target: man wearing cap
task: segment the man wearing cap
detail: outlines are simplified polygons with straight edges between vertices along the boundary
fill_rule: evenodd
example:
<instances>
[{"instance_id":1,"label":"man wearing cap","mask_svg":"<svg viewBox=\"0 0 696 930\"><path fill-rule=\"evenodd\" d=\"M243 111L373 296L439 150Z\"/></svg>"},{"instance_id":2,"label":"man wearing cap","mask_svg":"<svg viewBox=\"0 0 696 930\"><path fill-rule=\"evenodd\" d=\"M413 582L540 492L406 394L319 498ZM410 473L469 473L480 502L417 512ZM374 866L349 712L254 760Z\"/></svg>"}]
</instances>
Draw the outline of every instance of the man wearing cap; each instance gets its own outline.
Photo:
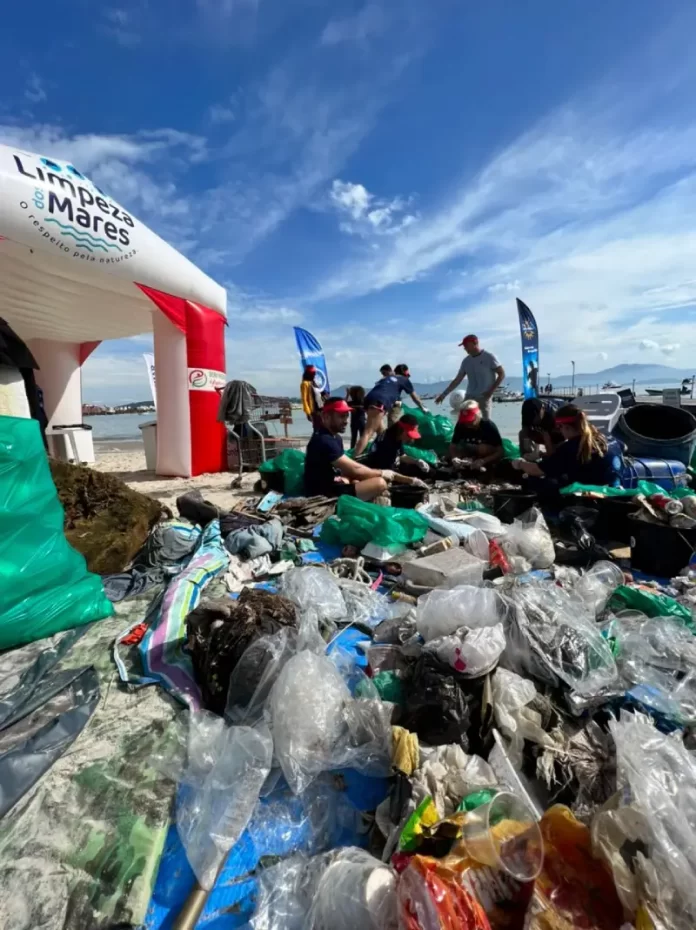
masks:
<instances>
[{"instance_id":1,"label":"man wearing cap","mask_svg":"<svg viewBox=\"0 0 696 930\"><path fill-rule=\"evenodd\" d=\"M459 345L463 346L466 354L460 366L458 374L446 389L436 399L436 404L441 404L450 392L457 388L464 378L467 377L466 398L476 400L480 406L481 414L484 420L490 420L492 400L493 394L503 381L505 377L504 369L494 354L480 348L477 336L471 334L464 337Z\"/></svg>"},{"instance_id":2,"label":"man wearing cap","mask_svg":"<svg viewBox=\"0 0 696 930\"><path fill-rule=\"evenodd\" d=\"M301 385L301 399L304 412L308 420L312 423L314 431L322 426L321 418L321 412L323 403L320 389L316 385L315 381L316 371L316 367L312 365L307 365L304 370Z\"/></svg>"},{"instance_id":3,"label":"man wearing cap","mask_svg":"<svg viewBox=\"0 0 696 930\"><path fill-rule=\"evenodd\" d=\"M305 493L310 496L320 495L334 498L348 493L365 501L371 501L383 494L387 488L387 481L393 480L394 472L387 469L373 469L352 460L345 455L341 434L345 432L350 418L351 409L344 399L329 398L325 403L321 415L321 425L314 433L307 447L304 471Z\"/></svg>"},{"instance_id":4,"label":"man wearing cap","mask_svg":"<svg viewBox=\"0 0 696 930\"><path fill-rule=\"evenodd\" d=\"M501 435L492 421L483 419L481 408L475 400L465 400L460 410L449 451L450 459L463 457L471 461L471 467L478 470L492 466L503 459L504 452Z\"/></svg>"}]
</instances>

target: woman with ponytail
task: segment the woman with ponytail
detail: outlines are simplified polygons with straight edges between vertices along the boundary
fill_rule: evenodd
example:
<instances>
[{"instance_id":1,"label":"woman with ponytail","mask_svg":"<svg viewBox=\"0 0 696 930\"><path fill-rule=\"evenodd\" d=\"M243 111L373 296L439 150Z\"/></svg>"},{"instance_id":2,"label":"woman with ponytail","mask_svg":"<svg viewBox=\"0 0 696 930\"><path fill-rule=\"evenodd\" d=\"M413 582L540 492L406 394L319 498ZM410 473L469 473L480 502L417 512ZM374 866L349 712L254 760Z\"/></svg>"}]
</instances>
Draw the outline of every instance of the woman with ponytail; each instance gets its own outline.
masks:
<instances>
[{"instance_id":1,"label":"woman with ponytail","mask_svg":"<svg viewBox=\"0 0 696 930\"><path fill-rule=\"evenodd\" d=\"M513 466L532 477L548 479L560 487L577 482L588 485L619 486L622 462L620 447L615 440L608 441L588 420L584 412L572 404L567 404L556 411L555 423L564 439L554 452L537 463L529 463L519 459Z\"/></svg>"}]
</instances>

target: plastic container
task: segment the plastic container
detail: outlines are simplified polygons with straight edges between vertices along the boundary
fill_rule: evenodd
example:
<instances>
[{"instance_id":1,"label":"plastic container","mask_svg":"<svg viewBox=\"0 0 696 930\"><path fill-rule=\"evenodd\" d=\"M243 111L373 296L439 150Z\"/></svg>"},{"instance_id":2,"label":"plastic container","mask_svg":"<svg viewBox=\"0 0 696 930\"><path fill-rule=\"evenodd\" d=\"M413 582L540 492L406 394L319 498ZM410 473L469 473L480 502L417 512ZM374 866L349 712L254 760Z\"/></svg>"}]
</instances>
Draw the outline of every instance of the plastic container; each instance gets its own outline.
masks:
<instances>
[{"instance_id":1,"label":"plastic container","mask_svg":"<svg viewBox=\"0 0 696 930\"><path fill-rule=\"evenodd\" d=\"M669 461L674 460L688 466L696 444L696 418L685 409L658 404L639 404L623 411L615 430L615 435L625 442L631 455L646 459L655 458Z\"/></svg>"},{"instance_id":2,"label":"plastic container","mask_svg":"<svg viewBox=\"0 0 696 930\"><path fill-rule=\"evenodd\" d=\"M509 524L536 504L538 499L535 493L519 489L493 491L492 495L493 501L493 514L503 522Z\"/></svg>"},{"instance_id":3,"label":"plastic container","mask_svg":"<svg viewBox=\"0 0 696 930\"><path fill-rule=\"evenodd\" d=\"M575 398L572 403L578 408L582 409L593 426L604 435L608 436L614 429L620 418L622 410L622 400L617 392L607 392L596 394L590 394Z\"/></svg>"},{"instance_id":4,"label":"plastic container","mask_svg":"<svg viewBox=\"0 0 696 930\"><path fill-rule=\"evenodd\" d=\"M630 457L624 459L624 466L621 473L621 484L624 488L631 489L636 488L639 481L649 481L660 486L665 490L672 490L676 488L687 486L688 478L686 467L683 462L675 460L651 459L646 458L642 459Z\"/></svg>"},{"instance_id":5,"label":"plastic container","mask_svg":"<svg viewBox=\"0 0 696 930\"><path fill-rule=\"evenodd\" d=\"M54 425L47 437L53 455L61 460L71 462L75 464L94 464L95 458L92 431L92 426L85 424L70 424L66 425Z\"/></svg>"},{"instance_id":6,"label":"plastic container","mask_svg":"<svg viewBox=\"0 0 696 930\"><path fill-rule=\"evenodd\" d=\"M138 426L141 431L145 451L146 467L148 471L156 471L157 461L157 421L149 421Z\"/></svg>"},{"instance_id":7,"label":"plastic container","mask_svg":"<svg viewBox=\"0 0 696 930\"><path fill-rule=\"evenodd\" d=\"M531 881L540 874L544 859L543 842L535 811L517 795L507 792L500 792L488 803L469 812L462 827L464 844L469 855L479 863L504 871L518 881L523 882Z\"/></svg>"},{"instance_id":8,"label":"plastic container","mask_svg":"<svg viewBox=\"0 0 696 930\"><path fill-rule=\"evenodd\" d=\"M646 522L632 518L631 563L633 568L664 578L672 578L688 565L696 549L696 529L680 529L665 525Z\"/></svg>"}]
</instances>

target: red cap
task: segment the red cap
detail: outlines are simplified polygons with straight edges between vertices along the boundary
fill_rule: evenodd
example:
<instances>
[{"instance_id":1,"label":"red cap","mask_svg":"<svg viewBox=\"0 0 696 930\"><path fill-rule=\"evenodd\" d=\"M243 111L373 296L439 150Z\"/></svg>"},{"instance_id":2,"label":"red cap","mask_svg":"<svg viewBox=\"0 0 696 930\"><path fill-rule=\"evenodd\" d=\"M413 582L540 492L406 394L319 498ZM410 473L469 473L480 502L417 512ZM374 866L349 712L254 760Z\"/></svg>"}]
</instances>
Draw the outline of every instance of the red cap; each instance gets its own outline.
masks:
<instances>
[{"instance_id":1,"label":"red cap","mask_svg":"<svg viewBox=\"0 0 696 930\"><path fill-rule=\"evenodd\" d=\"M469 334L464 337L461 343L457 344L464 347L467 343L471 343L478 344L479 341L477 336L473 334Z\"/></svg>"},{"instance_id":2,"label":"red cap","mask_svg":"<svg viewBox=\"0 0 696 930\"><path fill-rule=\"evenodd\" d=\"M404 424L400 423L402 434L405 437L409 439L416 440L420 439L421 435L416 425L406 423Z\"/></svg>"},{"instance_id":3,"label":"red cap","mask_svg":"<svg viewBox=\"0 0 696 930\"><path fill-rule=\"evenodd\" d=\"M305 368L305 372L311 373L312 374L316 374L317 368L313 365L307 365Z\"/></svg>"},{"instance_id":4,"label":"red cap","mask_svg":"<svg viewBox=\"0 0 696 930\"><path fill-rule=\"evenodd\" d=\"M339 413L351 413L351 407L347 404L345 400L339 398L331 399L326 401L323 408L325 411Z\"/></svg>"},{"instance_id":5,"label":"red cap","mask_svg":"<svg viewBox=\"0 0 696 930\"><path fill-rule=\"evenodd\" d=\"M481 412L478 404L474 401L465 401L465 406L460 411L458 419L460 423L469 423L474 422Z\"/></svg>"}]
</instances>

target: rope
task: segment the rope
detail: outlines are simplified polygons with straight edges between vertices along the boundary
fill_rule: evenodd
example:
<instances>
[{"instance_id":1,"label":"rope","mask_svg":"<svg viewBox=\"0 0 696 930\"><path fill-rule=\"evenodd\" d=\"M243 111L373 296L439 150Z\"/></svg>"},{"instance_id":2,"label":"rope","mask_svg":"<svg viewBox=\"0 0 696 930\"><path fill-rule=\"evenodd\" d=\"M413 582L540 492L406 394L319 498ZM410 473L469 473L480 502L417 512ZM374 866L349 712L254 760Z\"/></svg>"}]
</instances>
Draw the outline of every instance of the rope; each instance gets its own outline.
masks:
<instances>
[{"instance_id":1,"label":"rope","mask_svg":"<svg viewBox=\"0 0 696 930\"><path fill-rule=\"evenodd\" d=\"M364 568L365 560L361 557L356 559L340 558L335 560L327 567L330 573L340 580L349 580L370 586L372 585L372 579L369 574Z\"/></svg>"}]
</instances>

